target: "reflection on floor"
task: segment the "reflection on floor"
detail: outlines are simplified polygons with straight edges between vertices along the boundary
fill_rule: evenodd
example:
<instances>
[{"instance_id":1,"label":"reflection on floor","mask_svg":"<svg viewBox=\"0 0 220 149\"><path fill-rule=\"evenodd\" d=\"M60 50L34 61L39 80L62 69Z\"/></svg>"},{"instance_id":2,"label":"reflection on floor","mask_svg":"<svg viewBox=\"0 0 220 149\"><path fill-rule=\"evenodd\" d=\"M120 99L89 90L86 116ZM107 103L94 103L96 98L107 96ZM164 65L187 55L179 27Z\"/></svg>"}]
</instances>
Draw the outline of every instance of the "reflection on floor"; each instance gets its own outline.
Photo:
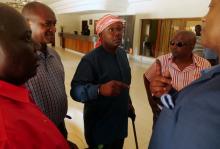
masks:
<instances>
[{"instance_id":1,"label":"reflection on floor","mask_svg":"<svg viewBox=\"0 0 220 149\"><path fill-rule=\"evenodd\" d=\"M149 65L138 63L139 62L130 61L130 65L132 70L132 82L130 92L131 98L136 111L136 122L135 120L139 149L146 149L148 145L151 133L152 127L152 114L150 108L148 104L147 98L144 87L143 78L142 76L144 72ZM73 75L80 60L82 56L59 48L56 48L61 57L62 61L64 65L66 78L65 82L66 86L66 90L68 97L68 102L69 106L68 109L68 113L73 119L66 119L66 123L69 135L68 136L69 140L73 141L78 145L80 149L83 149L87 147L84 137L83 132L83 104L76 102L72 100L69 94L70 90L70 85ZM124 149L135 149L135 143L132 124L131 120L129 118L129 125L128 136L125 141Z\"/></svg>"}]
</instances>

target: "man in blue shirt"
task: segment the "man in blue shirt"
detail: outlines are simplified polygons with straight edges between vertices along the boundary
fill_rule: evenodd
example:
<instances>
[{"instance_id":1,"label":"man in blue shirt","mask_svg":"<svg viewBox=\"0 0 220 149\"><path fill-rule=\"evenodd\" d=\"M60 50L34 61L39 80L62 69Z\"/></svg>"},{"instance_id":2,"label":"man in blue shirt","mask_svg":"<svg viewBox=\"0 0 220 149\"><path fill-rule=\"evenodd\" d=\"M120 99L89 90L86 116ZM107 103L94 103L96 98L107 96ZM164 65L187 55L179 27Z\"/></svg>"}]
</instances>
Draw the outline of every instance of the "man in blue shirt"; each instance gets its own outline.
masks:
<instances>
[{"instance_id":1,"label":"man in blue shirt","mask_svg":"<svg viewBox=\"0 0 220 149\"><path fill-rule=\"evenodd\" d=\"M220 65L217 65L203 72L201 77L188 86L183 89L178 93L173 90L172 91L171 80L165 77L160 74L160 68L157 69L157 77L150 83L151 91L154 95L159 97L165 93L169 93L172 100L169 98L164 99L168 101L173 101L171 108L163 108L162 112L161 112L152 135L151 140L149 145L149 149L219 149L220 145L220 140L219 142L220 134L220 102L219 98L220 94ZM203 19L203 24L202 37L201 41L204 47L212 49L220 56L220 42L218 41L220 38L220 32L219 28L220 22L219 18L220 16L220 0L212 0L210 4L210 9L207 15Z\"/></svg>"},{"instance_id":2,"label":"man in blue shirt","mask_svg":"<svg viewBox=\"0 0 220 149\"><path fill-rule=\"evenodd\" d=\"M110 15L106 15L99 20L97 24L97 32L100 38L101 45L83 57L79 64L71 84L71 95L74 100L84 103L84 117L85 137L90 149L123 149L124 138L127 136L128 118L128 114L134 121L135 117L134 111L129 94L129 88L131 81L131 71L125 50L118 47L121 43L123 30L123 21L118 17Z\"/></svg>"}]
</instances>

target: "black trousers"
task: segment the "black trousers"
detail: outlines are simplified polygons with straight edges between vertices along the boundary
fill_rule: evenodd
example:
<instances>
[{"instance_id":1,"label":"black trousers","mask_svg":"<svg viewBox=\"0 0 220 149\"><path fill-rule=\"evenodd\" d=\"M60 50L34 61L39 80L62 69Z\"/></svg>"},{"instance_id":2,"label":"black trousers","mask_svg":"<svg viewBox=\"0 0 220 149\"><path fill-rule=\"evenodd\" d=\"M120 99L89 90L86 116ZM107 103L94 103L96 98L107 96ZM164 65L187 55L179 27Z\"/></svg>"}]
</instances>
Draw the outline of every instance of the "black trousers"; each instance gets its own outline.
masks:
<instances>
[{"instance_id":1,"label":"black trousers","mask_svg":"<svg viewBox=\"0 0 220 149\"><path fill-rule=\"evenodd\" d=\"M121 139L117 140L110 144L106 144L94 145L89 145L89 148L87 149L123 149L124 139Z\"/></svg>"}]
</instances>

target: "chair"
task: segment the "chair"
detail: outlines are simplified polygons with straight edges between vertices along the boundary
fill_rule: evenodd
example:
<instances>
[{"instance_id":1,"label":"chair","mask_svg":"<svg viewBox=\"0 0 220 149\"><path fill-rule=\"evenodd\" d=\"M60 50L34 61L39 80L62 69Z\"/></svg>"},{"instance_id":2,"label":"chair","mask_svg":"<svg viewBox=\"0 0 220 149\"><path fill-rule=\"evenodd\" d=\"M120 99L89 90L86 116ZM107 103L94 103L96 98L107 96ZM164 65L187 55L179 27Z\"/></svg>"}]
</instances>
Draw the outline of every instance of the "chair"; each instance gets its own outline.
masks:
<instances>
[{"instance_id":1,"label":"chair","mask_svg":"<svg viewBox=\"0 0 220 149\"><path fill-rule=\"evenodd\" d=\"M152 96L152 94L150 90L150 84L149 80L145 77L145 74L143 74L143 78L146 91L148 99L148 103L149 103L153 113L153 128L155 124L157 119L159 116L161 110L158 106L159 103L160 105L160 99L158 97Z\"/></svg>"}]
</instances>

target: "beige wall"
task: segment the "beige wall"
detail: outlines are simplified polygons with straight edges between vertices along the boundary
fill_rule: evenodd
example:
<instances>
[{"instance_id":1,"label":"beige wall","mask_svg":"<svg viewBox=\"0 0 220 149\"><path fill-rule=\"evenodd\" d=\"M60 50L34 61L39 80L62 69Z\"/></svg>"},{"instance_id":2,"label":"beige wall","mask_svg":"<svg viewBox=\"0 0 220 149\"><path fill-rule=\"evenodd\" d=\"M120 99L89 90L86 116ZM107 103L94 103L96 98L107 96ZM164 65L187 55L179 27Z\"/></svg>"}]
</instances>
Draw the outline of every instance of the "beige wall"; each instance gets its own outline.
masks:
<instances>
[{"instance_id":1,"label":"beige wall","mask_svg":"<svg viewBox=\"0 0 220 149\"><path fill-rule=\"evenodd\" d=\"M81 15L77 14L68 14L58 15L57 17L57 35L60 30L60 26L62 25L64 28L64 32L68 32L73 33L73 31L77 30L79 35L81 32L81 24L82 20L87 20L89 24L89 22L90 18L92 21L92 25L89 25L89 28L92 36L94 33L94 20L97 20L104 15L106 14L104 13L100 13L98 14L85 14ZM149 19L153 17L149 14L137 14L135 18L135 26L134 31L133 46L134 52L135 54L139 52L140 43L141 27L141 20L144 19ZM60 40L58 36L56 35L56 46L60 46ZM195 22L190 22L191 23L195 24Z\"/></svg>"},{"instance_id":2,"label":"beige wall","mask_svg":"<svg viewBox=\"0 0 220 149\"><path fill-rule=\"evenodd\" d=\"M57 47L60 47L60 37L59 39L58 34L61 30L61 26L63 26L63 28L64 32L73 33L75 32L73 31L78 31L79 35L80 33L80 26L79 28L80 22L80 16L76 14L64 14L60 15L57 15L57 23L56 28L57 30L55 38L55 43Z\"/></svg>"},{"instance_id":3,"label":"beige wall","mask_svg":"<svg viewBox=\"0 0 220 149\"><path fill-rule=\"evenodd\" d=\"M88 22L89 27L90 31L91 34L89 35L94 35L94 20L97 20L106 14L100 13L98 14L89 14L81 15L80 17L80 29L82 24L81 23L83 20L87 20ZM89 21L91 18L93 22L92 25L89 25Z\"/></svg>"},{"instance_id":4,"label":"beige wall","mask_svg":"<svg viewBox=\"0 0 220 149\"><path fill-rule=\"evenodd\" d=\"M97 14L82 14L84 15L76 14L67 14L57 15L57 24L56 26L57 30L55 39L56 45L56 46L60 47L60 38L58 37L58 33L61 31L60 26L62 25L64 29L64 32L73 33L74 31L78 31L79 36L81 33L81 25L82 20L87 20L88 22L89 27L91 34L89 35L93 35L94 33L94 20L97 20L105 14L101 13ZM92 25L89 25L89 20L92 19Z\"/></svg>"}]
</instances>

